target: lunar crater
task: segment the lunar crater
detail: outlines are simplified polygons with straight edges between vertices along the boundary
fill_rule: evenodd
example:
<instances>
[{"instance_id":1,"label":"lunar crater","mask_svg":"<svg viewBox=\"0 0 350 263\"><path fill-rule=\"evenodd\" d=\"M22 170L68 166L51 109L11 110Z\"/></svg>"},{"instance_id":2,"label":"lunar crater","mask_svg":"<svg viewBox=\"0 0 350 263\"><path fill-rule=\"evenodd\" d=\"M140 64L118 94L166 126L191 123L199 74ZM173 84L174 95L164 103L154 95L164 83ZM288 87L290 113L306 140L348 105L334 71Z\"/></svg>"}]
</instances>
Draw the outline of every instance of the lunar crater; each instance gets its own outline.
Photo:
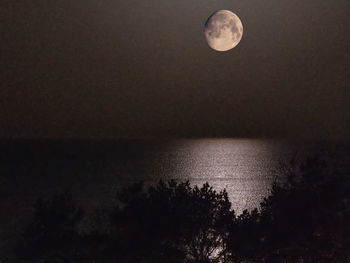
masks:
<instances>
[{"instance_id":1,"label":"lunar crater","mask_svg":"<svg viewBox=\"0 0 350 263\"><path fill-rule=\"evenodd\" d=\"M242 37L243 33L243 27L241 22L237 15L227 10L221 10L212 14L208 19L205 24L205 35L208 45L215 50L220 51L226 51L231 49L237 45L240 41Z\"/></svg>"}]
</instances>

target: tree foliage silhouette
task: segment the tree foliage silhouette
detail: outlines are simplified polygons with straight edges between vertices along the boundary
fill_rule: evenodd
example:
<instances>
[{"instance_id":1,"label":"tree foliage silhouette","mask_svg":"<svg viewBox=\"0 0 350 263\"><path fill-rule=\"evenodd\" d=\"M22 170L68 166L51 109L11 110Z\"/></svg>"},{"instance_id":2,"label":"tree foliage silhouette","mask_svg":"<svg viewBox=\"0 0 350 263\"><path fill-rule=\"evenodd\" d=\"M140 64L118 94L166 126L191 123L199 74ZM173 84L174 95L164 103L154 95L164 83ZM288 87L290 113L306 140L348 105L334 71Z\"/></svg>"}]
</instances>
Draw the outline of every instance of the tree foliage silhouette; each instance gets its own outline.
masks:
<instances>
[{"instance_id":1,"label":"tree foliage silhouette","mask_svg":"<svg viewBox=\"0 0 350 263\"><path fill-rule=\"evenodd\" d=\"M297 263L350 262L350 179L348 171L344 173L327 167L327 163L315 156L298 165L294 160L281 171L283 180L276 180L272 188L271 195L263 200L259 209L244 212L236 217L229 201L225 190L218 192L206 183L201 187L191 186L189 182L161 181L157 184L147 188L141 183L132 185L121 190L116 196L114 208L95 210L98 223L82 232L77 231L83 215L82 210L74 203L70 193L58 194L51 200L39 199L35 206L33 221L28 225L16 250L19 260L23 262L56 262L79 263L96 262L154 263L161 262L188 263L243 262L260 263L264 262L279 263Z\"/></svg>"},{"instance_id":2,"label":"tree foliage silhouette","mask_svg":"<svg viewBox=\"0 0 350 263\"><path fill-rule=\"evenodd\" d=\"M39 199L34 206L34 217L32 222L27 227L24 232L22 241L16 249L16 253L20 260L35 260L60 261L65 262L73 260L77 253L80 241L80 238L77 229L77 227L81 220L83 214L82 209L77 207L72 197L71 193L68 191L62 194L57 194L50 200Z\"/></svg>"},{"instance_id":3,"label":"tree foliage silhouette","mask_svg":"<svg viewBox=\"0 0 350 263\"><path fill-rule=\"evenodd\" d=\"M316 156L316 157L309 158L289 173L284 184L274 184L271 195L261 204L261 222L265 222L266 233L265 242L269 249L269 255L290 260L287 262L297 262L301 259L313 262L350 262L349 253L350 249L349 244L349 224L350 220L349 207L345 205L349 203L350 194L349 181L349 175L330 170L325 161Z\"/></svg>"},{"instance_id":4,"label":"tree foliage silhouette","mask_svg":"<svg viewBox=\"0 0 350 263\"><path fill-rule=\"evenodd\" d=\"M223 260L225 255L225 242L229 225L234 216L226 191L217 192L205 183L201 188L195 187L191 188L189 182L181 183L171 181L167 184L161 181L158 185L149 187L148 192L143 191L142 185L137 185L120 193L117 199L124 205L116 207L113 218L115 233L123 240L121 249L125 262L162 262L166 261L183 262L218 262ZM133 253L128 252L133 249Z\"/></svg>"}]
</instances>

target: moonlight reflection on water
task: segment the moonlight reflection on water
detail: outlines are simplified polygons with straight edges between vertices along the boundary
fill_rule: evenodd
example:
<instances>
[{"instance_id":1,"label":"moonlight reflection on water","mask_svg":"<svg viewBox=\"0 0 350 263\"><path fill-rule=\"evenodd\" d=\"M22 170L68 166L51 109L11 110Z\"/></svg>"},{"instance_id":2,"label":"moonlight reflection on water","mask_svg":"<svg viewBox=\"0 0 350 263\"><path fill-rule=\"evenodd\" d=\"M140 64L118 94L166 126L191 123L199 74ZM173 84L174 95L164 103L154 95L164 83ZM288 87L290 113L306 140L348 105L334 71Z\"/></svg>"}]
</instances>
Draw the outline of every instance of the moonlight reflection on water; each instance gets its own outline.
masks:
<instances>
[{"instance_id":1,"label":"moonlight reflection on water","mask_svg":"<svg viewBox=\"0 0 350 263\"><path fill-rule=\"evenodd\" d=\"M192 185L200 185L207 182L217 190L226 189L233 206L237 213L241 213L245 209L252 209L258 207L260 203L269 193L280 160L288 160L298 152L298 156L312 156L315 152L322 155L334 154L339 162L335 166L340 169L344 165L349 168L349 144L333 143L304 143L284 142L271 140L241 139L183 139L181 140L141 140L107 141L98 142L92 141L34 141L2 142L3 157L0 161L4 182L3 187L3 196L1 204L8 215L3 217L4 225L9 224L18 225L13 218L21 219L26 214L30 214L32 205L40 195L49 196L56 192L60 192L66 189L72 190L76 199L86 207L92 208L96 206L109 205L113 202L117 190L131 183L142 181L146 184L152 184L161 180L166 181L173 179L180 181L189 180Z\"/></svg>"},{"instance_id":2,"label":"moonlight reflection on water","mask_svg":"<svg viewBox=\"0 0 350 263\"><path fill-rule=\"evenodd\" d=\"M201 185L206 182L218 190L226 189L234 208L239 212L245 209L250 209L258 207L263 198L269 194L272 181L280 159L284 158L283 148L280 144L267 141L259 140L215 139L197 139L195 140L180 140L169 143L164 148L154 155L152 166L153 176L160 179L166 177L165 180L174 179L181 181L188 180L194 185ZM154 168L158 168L155 172Z\"/></svg>"},{"instance_id":3,"label":"moonlight reflection on water","mask_svg":"<svg viewBox=\"0 0 350 263\"><path fill-rule=\"evenodd\" d=\"M233 207L238 215L245 209L258 208L261 201L269 194L272 182L278 168L280 160L288 160L296 154L301 161L306 156L312 156L316 153L322 157L331 155L335 161L334 165L337 169L346 173L350 170L350 145L345 143L337 143L333 142L325 143L285 142L269 140L239 139L184 139L156 141L152 140L90 141L7 141L0 143L1 148L0 169L2 177L0 183L2 196L0 205L6 213L0 217L0 248L4 247L3 240L11 240L18 235L23 223L30 218L32 211L32 205L39 196L49 196L67 189L71 190L78 203L88 209L98 208L113 205L116 191L130 183L144 181L146 185L155 183L160 180L166 181L173 179L180 181L188 180L194 185L200 185L207 182L217 190L226 189Z\"/></svg>"}]
</instances>

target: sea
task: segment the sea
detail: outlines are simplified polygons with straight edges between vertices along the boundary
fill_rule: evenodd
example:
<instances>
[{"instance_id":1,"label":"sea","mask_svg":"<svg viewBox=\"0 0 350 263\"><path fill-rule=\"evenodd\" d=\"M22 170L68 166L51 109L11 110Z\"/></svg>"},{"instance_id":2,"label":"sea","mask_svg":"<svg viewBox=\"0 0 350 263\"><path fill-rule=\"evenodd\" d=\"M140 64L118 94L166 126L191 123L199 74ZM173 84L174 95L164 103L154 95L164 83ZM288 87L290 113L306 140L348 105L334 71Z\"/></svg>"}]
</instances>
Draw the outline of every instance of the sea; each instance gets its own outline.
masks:
<instances>
[{"instance_id":1,"label":"sea","mask_svg":"<svg viewBox=\"0 0 350 263\"><path fill-rule=\"evenodd\" d=\"M330 164L345 172L350 171L350 143L331 141L287 141L255 139L202 138L200 139L131 140L0 140L0 251L8 248L14 237L20 233L23 226L29 219L33 211L33 204L39 196L50 197L55 193L70 190L79 203L87 209L91 209L112 204L117 191L130 184L143 181L146 187L161 180L189 181L193 185L200 186L207 182L217 191L226 189L233 208L239 215L244 209L251 210L259 207L261 201L270 194L272 183L279 177L283 177L283 165L294 159L301 161L316 156L326 159Z\"/></svg>"}]
</instances>

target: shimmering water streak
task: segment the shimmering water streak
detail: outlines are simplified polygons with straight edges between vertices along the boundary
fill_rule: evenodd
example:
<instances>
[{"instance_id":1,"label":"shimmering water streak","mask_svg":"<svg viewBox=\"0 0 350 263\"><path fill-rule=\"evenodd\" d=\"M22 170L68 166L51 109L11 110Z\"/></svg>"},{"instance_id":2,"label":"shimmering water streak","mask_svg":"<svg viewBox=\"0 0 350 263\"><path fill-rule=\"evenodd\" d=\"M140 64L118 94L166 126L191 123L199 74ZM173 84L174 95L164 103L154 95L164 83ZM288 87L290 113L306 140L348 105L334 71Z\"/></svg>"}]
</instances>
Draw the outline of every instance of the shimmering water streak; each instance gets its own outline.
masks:
<instances>
[{"instance_id":1,"label":"shimmering water streak","mask_svg":"<svg viewBox=\"0 0 350 263\"><path fill-rule=\"evenodd\" d=\"M197 139L195 140L145 141L141 140L113 141L8 141L0 142L0 150L1 194L0 205L5 214L1 215L0 226L0 249L4 248L19 236L24 224L32 215L32 205L40 195L49 196L56 192L60 192L66 189L71 189L78 202L88 209L93 209L97 207L113 205L116 190L128 184L141 180L148 184L153 184L160 180L176 179L180 181L190 180L192 184L200 185L207 182L219 190L226 188L233 206L238 214L244 209L251 209L259 206L260 201L269 194L272 179L276 172L279 160L287 160L297 153L302 158L316 153L322 156L332 155L336 162L334 166L349 175L350 167L350 143L300 143L260 140L220 139Z\"/></svg>"},{"instance_id":2,"label":"shimmering water streak","mask_svg":"<svg viewBox=\"0 0 350 263\"><path fill-rule=\"evenodd\" d=\"M163 142L152 150L147 152L148 158L146 172L149 176L146 181L150 182L154 182L160 179L166 180L173 179L181 181L188 180L194 185L201 185L208 181L215 189L220 190L226 189L234 209L239 213L246 209L250 210L259 207L261 200L269 195L273 180L276 175L283 176L280 170L280 162L288 162L293 156L297 156L300 160L317 154L323 158L333 154L338 155L340 160L343 164L335 164L339 167L345 163L347 159L346 151L348 151L348 145L329 143L310 143L300 142L296 143L267 140L241 139L196 139L192 140L180 140Z\"/></svg>"},{"instance_id":3,"label":"shimmering water streak","mask_svg":"<svg viewBox=\"0 0 350 263\"><path fill-rule=\"evenodd\" d=\"M55 192L70 188L73 192L77 199L87 207L100 203L111 203L115 195L116 189L136 181L144 181L148 183L154 183L161 179L166 181L172 179L181 181L190 180L192 184L200 185L207 182L219 190L226 188L233 206L238 213L245 209L251 209L259 206L260 201L269 194L272 180L275 175L280 160L288 160L295 154L303 156L310 156L316 153L322 156L332 154L337 162L336 167L348 166L344 171L350 171L350 143L284 142L269 140L237 139L195 139L193 140L168 140L158 141L154 140L98 141L30 141L4 142L0 144L2 149L0 161L0 166L4 181L2 193L9 201L2 204L11 204L8 211L19 211L23 209L29 209L36 198L40 195L51 195Z\"/></svg>"},{"instance_id":4,"label":"shimmering water streak","mask_svg":"<svg viewBox=\"0 0 350 263\"><path fill-rule=\"evenodd\" d=\"M268 195L271 187L272 180L278 167L279 160L286 157L289 153L281 144L263 140L215 139L196 139L194 140L178 140L169 142L163 145L161 149L157 149L150 155L153 155L148 172L152 177L147 180L165 179L163 180L174 179L181 181L188 180L194 185L201 185L208 181L215 189L220 190L226 189L234 208L239 212L245 209L251 209L258 207L263 198Z\"/></svg>"}]
</instances>

